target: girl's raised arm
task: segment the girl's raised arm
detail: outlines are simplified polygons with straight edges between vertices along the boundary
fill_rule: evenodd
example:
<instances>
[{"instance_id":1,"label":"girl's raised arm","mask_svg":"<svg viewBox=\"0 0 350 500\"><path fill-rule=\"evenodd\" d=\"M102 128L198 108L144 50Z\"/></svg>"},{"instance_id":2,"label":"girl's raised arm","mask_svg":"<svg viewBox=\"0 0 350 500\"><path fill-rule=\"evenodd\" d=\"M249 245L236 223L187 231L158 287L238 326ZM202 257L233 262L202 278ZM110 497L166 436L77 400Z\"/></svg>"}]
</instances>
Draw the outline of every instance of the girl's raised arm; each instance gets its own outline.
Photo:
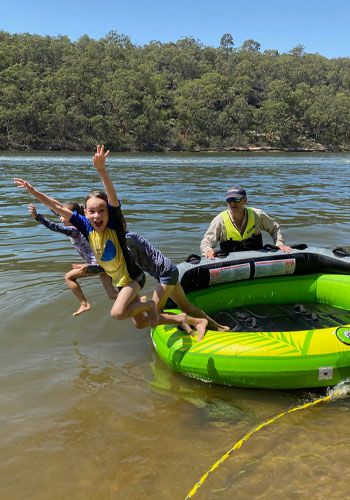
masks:
<instances>
[{"instance_id":1,"label":"girl's raised arm","mask_svg":"<svg viewBox=\"0 0 350 500\"><path fill-rule=\"evenodd\" d=\"M96 153L93 158L93 162L95 167L98 172L103 183L108 197L108 202L111 206L118 207L120 204L115 188L110 178L106 168L105 163L106 159L109 154L109 149L104 153L104 145L97 145L97 149Z\"/></svg>"},{"instance_id":2,"label":"girl's raised arm","mask_svg":"<svg viewBox=\"0 0 350 500\"><path fill-rule=\"evenodd\" d=\"M25 180L20 178L14 178L14 182L18 187L26 189L29 193L33 195L37 200L45 205L52 210L63 216L69 220L73 212L57 200L46 195L37 190Z\"/></svg>"}]
</instances>

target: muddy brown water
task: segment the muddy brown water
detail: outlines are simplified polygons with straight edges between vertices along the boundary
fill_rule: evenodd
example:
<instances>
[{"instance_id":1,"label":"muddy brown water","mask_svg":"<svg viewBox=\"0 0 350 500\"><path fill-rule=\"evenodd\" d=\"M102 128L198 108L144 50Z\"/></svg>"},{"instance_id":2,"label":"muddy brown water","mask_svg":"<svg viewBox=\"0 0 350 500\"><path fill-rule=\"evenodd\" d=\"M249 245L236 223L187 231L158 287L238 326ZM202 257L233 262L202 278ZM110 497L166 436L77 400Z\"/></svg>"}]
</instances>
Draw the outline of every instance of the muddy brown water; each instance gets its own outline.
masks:
<instances>
[{"instance_id":1,"label":"muddy brown water","mask_svg":"<svg viewBox=\"0 0 350 500\"><path fill-rule=\"evenodd\" d=\"M118 499L182 499L201 476L240 437L267 418L320 394L314 391L281 391L249 390L217 386L186 378L171 371L157 358L147 330L136 331L129 322L117 322L109 317L110 304L96 278L86 280L83 286L93 305L92 311L78 318L71 315L76 305L63 280L63 275L72 262L79 261L69 240L34 223L26 211L30 196L12 186L12 176L24 177L40 189L62 200L82 199L89 190L99 185L98 177L91 166L91 155L35 154L0 154L1 303L0 482L1 499L56 500L64 498L91 500ZM350 154L249 154L204 154L110 155L109 169L118 191L130 228L144 235L176 262L199 250L199 243L209 222L224 206L224 193L229 186L241 183L247 190L250 205L262 208L280 222L288 243L305 243L330 248L349 245ZM197 494L198 498L223 499L270 498L344 498L348 495L347 465L350 456L349 419L350 400L345 398L289 416L257 434L210 476ZM46 208L38 205L38 210L49 216ZM148 280L146 291L152 291L152 281Z\"/></svg>"}]
</instances>

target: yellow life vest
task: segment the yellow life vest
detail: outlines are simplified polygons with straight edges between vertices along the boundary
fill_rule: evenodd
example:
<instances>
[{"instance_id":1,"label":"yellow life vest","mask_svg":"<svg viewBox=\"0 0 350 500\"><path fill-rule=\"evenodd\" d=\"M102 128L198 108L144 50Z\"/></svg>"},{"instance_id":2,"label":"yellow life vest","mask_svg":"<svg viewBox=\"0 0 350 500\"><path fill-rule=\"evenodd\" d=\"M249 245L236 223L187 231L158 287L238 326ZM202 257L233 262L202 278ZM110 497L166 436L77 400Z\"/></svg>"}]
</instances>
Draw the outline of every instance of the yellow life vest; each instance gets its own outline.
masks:
<instances>
[{"instance_id":1,"label":"yellow life vest","mask_svg":"<svg viewBox=\"0 0 350 500\"><path fill-rule=\"evenodd\" d=\"M255 219L254 212L252 208L246 208L248 214L248 218L245 230L242 235L239 231L234 225L231 219L229 214L229 210L226 210L220 213L223 219L226 231L226 236L227 240L241 241L246 240L252 237L255 233Z\"/></svg>"}]
</instances>

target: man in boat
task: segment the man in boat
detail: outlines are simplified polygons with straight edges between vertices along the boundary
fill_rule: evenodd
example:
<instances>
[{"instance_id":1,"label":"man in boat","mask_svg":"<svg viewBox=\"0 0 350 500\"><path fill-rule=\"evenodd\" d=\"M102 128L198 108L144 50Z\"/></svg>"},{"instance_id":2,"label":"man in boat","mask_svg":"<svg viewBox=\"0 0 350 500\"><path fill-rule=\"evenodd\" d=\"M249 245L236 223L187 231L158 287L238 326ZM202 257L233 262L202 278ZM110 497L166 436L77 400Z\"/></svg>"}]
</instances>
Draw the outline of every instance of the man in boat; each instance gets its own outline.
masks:
<instances>
[{"instance_id":1,"label":"man in boat","mask_svg":"<svg viewBox=\"0 0 350 500\"><path fill-rule=\"evenodd\" d=\"M273 242L282 252L289 253L292 249L284 244L284 238L277 222L270 217L261 209L246 207L248 201L245 189L239 186L233 186L227 190L226 197L227 209L222 212L213 219L201 242L201 251L203 256L210 259L215 259L215 248L218 242L220 243L220 250L226 253L238 251L257 250L263 248L262 231L265 231L271 235Z\"/></svg>"}]
</instances>

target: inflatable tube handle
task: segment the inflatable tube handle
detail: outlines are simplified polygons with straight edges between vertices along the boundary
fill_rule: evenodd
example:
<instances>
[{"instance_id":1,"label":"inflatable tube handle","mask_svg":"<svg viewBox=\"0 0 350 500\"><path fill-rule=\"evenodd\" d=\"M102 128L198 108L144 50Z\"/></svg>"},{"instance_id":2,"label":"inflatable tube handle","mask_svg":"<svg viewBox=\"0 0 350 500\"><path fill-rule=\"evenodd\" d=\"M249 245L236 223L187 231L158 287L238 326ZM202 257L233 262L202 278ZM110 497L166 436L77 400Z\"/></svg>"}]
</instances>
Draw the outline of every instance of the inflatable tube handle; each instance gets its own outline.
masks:
<instances>
[{"instance_id":1,"label":"inflatable tube handle","mask_svg":"<svg viewBox=\"0 0 350 500\"><path fill-rule=\"evenodd\" d=\"M215 251L215 257L224 258L226 258L229 254L229 253L222 250L217 250L219 251Z\"/></svg>"},{"instance_id":2,"label":"inflatable tube handle","mask_svg":"<svg viewBox=\"0 0 350 500\"><path fill-rule=\"evenodd\" d=\"M334 255L341 258L348 257L350 256L350 252L344 248L342 247L337 247L332 250L332 251Z\"/></svg>"},{"instance_id":3,"label":"inflatable tube handle","mask_svg":"<svg viewBox=\"0 0 350 500\"><path fill-rule=\"evenodd\" d=\"M306 245L308 244L302 243L299 244L291 245L291 248L294 249L303 250L309 247Z\"/></svg>"},{"instance_id":4,"label":"inflatable tube handle","mask_svg":"<svg viewBox=\"0 0 350 500\"><path fill-rule=\"evenodd\" d=\"M275 252L279 250L279 247L275 245L271 244L266 244L263 246L263 250L272 251L270 252Z\"/></svg>"},{"instance_id":5,"label":"inflatable tube handle","mask_svg":"<svg viewBox=\"0 0 350 500\"><path fill-rule=\"evenodd\" d=\"M199 264L201 260L201 257L199 255L195 254L190 254L185 260L185 262L190 263L194 265Z\"/></svg>"}]
</instances>

